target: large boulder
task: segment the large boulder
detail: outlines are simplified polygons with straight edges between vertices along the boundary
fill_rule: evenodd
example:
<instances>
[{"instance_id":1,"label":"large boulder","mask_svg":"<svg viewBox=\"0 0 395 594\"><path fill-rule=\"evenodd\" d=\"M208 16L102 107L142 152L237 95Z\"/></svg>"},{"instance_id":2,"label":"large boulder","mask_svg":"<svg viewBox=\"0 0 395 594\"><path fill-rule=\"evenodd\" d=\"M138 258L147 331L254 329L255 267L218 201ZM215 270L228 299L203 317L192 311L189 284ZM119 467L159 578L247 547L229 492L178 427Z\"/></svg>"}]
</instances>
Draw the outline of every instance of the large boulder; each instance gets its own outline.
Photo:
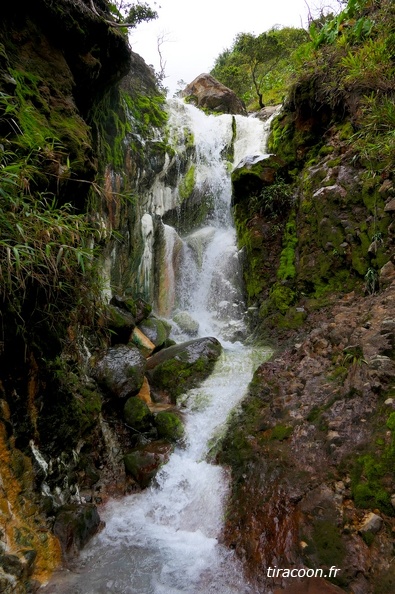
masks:
<instances>
[{"instance_id":1,"label":"large boulder","mask_svg":"<svg viewBox=\"0 0 395 594\"><path fill-rule=\"evenodd\" d=\"M146 360L142 353L136 348L132 346L122 345L118 345L108 349L105 355L97 362L93 373L95 378L105 391L119 398L125 398L138 393L143 384Z\"/></svg>"},{"instance_id":2,"label":"large boulder","mask_svg":"<svg viewBox=\"0 0 395 594\"><path fill-rule=\"evenodd\" d=\"M175 403L178 396L191 388L195 387L211 374L216 361L220 356L222 348L220 342L214 337L204 337L169 347L158 352L147 360L147 376L151 386L153 394L160 399L168 398L171 402Z\"/></svg>"},{"instance_id":3,"label":"large boulder","mask_svg":"<svg viewBox=\"0 0 395 594\"><path fill-rule=\"evenodd\" d=\"M188 102L193 104L200 108L203 108L218 113L223 113L247 115L246 109L244 104L233 91L221 83L212 76L208 74L200 74L183 90L181 94Z\"/></svg>"}]
</instances>

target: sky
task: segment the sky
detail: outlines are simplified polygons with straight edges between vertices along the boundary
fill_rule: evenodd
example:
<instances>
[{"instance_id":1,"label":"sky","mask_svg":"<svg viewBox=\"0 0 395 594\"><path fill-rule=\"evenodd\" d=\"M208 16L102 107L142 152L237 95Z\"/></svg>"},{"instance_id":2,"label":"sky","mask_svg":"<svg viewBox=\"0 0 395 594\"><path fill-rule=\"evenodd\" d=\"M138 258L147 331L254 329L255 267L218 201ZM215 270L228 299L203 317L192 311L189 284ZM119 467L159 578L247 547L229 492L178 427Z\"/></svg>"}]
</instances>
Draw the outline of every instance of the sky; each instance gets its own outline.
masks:
<instances>
[{"instance_id":1,"label":"sky","mask_svg":"<svg viewBox=\"0 0 395 594\"><path fill-rule=\"evenodd\" d=\"M183 80L187 84L200 74L208 72L213 68L215 60L224 49L230 48L237 33L249 33L260 34L276 25L297 27L306 26L309 6L312 14L316 14L320 7L334 6L338 11L339 5L336 0L159 0L156 4L151 0L147 0L148 4L158 12L158 18L148 23L142 23L130 32L130 41L133 51L141 55L149 65L153 65L156 71L161 70L157 45L159 39L163 40L160 49L165 65L165 75L164 86L168 88L170 96L186 85L179 85L178 81Z\"/></svg>"}]
</instances>

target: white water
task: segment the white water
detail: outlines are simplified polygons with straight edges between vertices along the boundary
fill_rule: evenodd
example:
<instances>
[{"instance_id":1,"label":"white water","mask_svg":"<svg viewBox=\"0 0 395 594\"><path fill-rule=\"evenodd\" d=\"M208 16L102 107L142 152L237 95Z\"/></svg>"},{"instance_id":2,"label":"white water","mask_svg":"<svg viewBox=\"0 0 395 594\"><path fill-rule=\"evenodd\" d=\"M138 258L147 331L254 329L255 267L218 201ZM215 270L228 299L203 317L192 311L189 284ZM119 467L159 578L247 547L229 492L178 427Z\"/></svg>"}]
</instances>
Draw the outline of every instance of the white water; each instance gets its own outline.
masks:
<instances>
[{"instance_id":1,"label":"white water","mask_svg":"<svg viewBox=\"0 0 395 594\"><path fill-rule=\"evenodd\" d=\"M231 116L208 117L193 107L176 104L172 116L172 127L192 129L197 147L196 183L209 188L216 201L214 214L205 227L184 238L180 258L180 270L174 270L174 230L167 229L166 269L170 269L166 286L169 292L166 308L175 303L199 322L199 335L218 336L225 348L213 374L198 388L186 394L183 401L186 423L186 444L177 449L157 476L155 484L145 491L108 504L100 513L107 526L86 548L76 569L56 577L46 589L49 594L247 594L255 592L246 582L235 556L219 543L229 486L228 477L223 469L206 461L207 455L223 432L227 416L243 397L254 370L269 353L229 341L229 329L243 323L242 316L244 306L241 294L235 233L230 216L231 189L229 168L220 155L232 136ZM235 147L235 164L248 155L264 154L264 126L258 121L237 116L238 135ZM165 203L171 192L163 184L157 195L152 198L150 214L164 213ZM148 251L145 255L146 268L152 264Z\"/></svg>"}]
</instances>

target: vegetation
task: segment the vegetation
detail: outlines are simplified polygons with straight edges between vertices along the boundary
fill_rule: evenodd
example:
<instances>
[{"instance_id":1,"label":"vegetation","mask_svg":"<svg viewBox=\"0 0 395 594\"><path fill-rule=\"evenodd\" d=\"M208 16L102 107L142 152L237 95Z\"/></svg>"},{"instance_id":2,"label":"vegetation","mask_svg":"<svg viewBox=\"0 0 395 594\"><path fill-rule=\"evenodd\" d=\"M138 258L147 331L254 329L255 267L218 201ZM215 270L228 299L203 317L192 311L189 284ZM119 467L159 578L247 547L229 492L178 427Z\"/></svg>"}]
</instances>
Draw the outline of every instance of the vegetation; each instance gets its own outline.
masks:
<instances>
[{"instance_id":1,"label":"vegetation","mask_svg":"<svg viewBox=\"0 0 395 594\"><path fill-rule=\"evenodd\" d=\"M108 9L112 18L108 19L99 13L94 0L90 0L90 6L92 11L98 16L102 18L108 24L113 27L118 27L125 30L136 27L140 23L149 21L157 18L158 14L146 2L138 2L136 3L123 0L106 1L108 5Z\"/></svg>"},{"instance_id":2,"label":"vegetation","mask_svg":"<svg viewBox=\"0 0 395 594\"><path fill-rule=\"evenodd\" d=\"M60 138L62 127L55 128L34 106L29 96L32 87L24 87L20 81L15 98L0 92L0 120L6 132L0 154L0 277L2 298L21 316L26 303L30 300L29 311L40 308L48 315L50 310L59 315L67 309L64 305L78 301L76 293L80 295L86 293L89 284L93 287L90 277L95 229L84 214L80 214L70 202L62 203L56 193L69 178L73 163Z\"/></svg>"},{"instance_id":3,"label":"vegetation","mask_svg":"<svg viewBox=\"0 0 395 594\"><path fill-rule=\"evenodd\" d=\"M266 104L276 104L282 101L289 85L290 78L295 69L295 64L292 56L299 46L308 40L308 35L305 30L294 28L276 28L256 36L249 33L241 33L237 35L231 48L227 49L218 56L211 74L224 84L232 89L251 108L261 108Z\"/></svg>"}]
</instances>

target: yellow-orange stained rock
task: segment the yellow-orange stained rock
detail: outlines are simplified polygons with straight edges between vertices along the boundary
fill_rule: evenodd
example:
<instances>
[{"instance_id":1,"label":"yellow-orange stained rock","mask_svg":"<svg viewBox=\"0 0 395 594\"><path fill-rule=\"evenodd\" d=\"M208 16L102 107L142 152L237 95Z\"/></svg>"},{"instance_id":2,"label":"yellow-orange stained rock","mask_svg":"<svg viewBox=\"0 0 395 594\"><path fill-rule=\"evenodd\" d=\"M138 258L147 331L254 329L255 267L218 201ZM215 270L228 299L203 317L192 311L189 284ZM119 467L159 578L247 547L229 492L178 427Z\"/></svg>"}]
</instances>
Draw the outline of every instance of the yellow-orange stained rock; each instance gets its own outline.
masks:
<instances>
[{"instance_id":1,"label":"yellow-orange stained rock","mask_svg":"<svg viewBox=\"0 0 395 594\"><path fill-rule=\"evenodd\" d=\"M137 395L138 398L143 401L148 405L152 404L152 402L150 392L150 387L147 378L144 378L144 381L139 393Z\"/></svg>"},{"instance_id":2,"label":"yellow-orange stained rock","mask_svg":"<svg viewBox=\"0 0 395 594\"><path fill-rule=\"evenodd\" d=\"M152 353L155 348L155 346L147 336L140 330L136 327L133 332L130 338L130 342L131 342L140 349L144 356L147 357Z\"/></svg>"}]
</instances>

